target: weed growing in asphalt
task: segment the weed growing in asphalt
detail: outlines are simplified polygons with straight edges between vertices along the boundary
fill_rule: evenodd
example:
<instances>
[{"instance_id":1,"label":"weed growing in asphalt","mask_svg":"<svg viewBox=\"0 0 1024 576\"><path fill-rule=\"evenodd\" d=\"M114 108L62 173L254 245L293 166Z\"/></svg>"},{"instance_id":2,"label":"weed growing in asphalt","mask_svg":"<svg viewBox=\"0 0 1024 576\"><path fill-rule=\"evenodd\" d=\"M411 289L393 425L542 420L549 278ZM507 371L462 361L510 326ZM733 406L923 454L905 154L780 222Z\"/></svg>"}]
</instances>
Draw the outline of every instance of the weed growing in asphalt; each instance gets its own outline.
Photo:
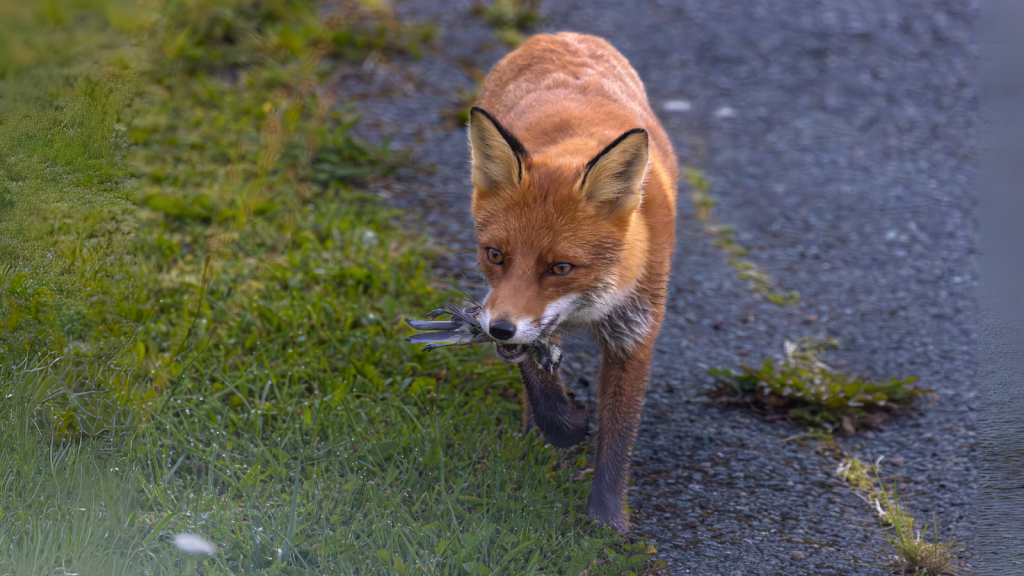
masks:
<instances>
[{"instance_id":1,"label":"weed growing in asphalt","mask_svg":"<svg viewBox=\"0 0 1024 576\"><path fill-rule=\"evenodd\" d=\"M452 107L443 110L442 114L456 127L464 129L469 121L469 111L476 102L479 91L486 76L485 72L470 62L460 62L460 66L472 81L472 85L468 87L459 86L459 90L455 96Z\"/></svg>"},{"instance_id":2,"label":"weed growing in asphalt","mask_svg":"<svg viewBox=\"0 0 1024 576\"><path fill-rule=\"evenodd\" d=\"M822 351L839 346L834 339L803 338L795 342L785 342L783 357L769 356L756 369L741 365L739 371L727 369L713 369L709 371L719 386L714 393L722 402L747 406L773 420L787 419L800 424L817 426L852 434L861 429L876 427L884 420L909 409L919 397L930 394L932 390L915 387L916 377L890 378L879 383L869 378L841 373L826 365L820 357Z\"/></svg>"},{"instance_id":3,"label":"weed growing in asphalt","mask_svg":"<svg viewBox=\"0 0 1024 576\"><path fill-rule=\"evenodd\" d=\"M702 222L709 222L711 219L711 210L718 203L709 193L711 182L704 174L702 170L684 166L683 171L684 178L691 188L690 200L695 209L695 217Z\"/></svg>"},{"instance_id":4,"label":"weed growing in asphalt","mask_svg":"<svg viewBox=\"0 0 1024 576\"><path fill-rule=\"evenodd\" d=\"M879 481L881 507L879 512L887 524L886 533L888 543L895 555L890 565L902 575L929 576L954 576L963 572L956 558L961 547L953 540L939 542L937 521L931 526L932 540L927 539L929 526L926 522L919 530L916 526L913 516L901 506L894 486L892 496ZM877 506L880 499L875 499Z\"/></svg>"},{"instance_id":5,"label":"weed growing in asphalt","mask_svg":"<svg viewBox=\"0 0 1024 576\"><path fill-rule=\"evenodd\" d=\"M525 39L525 34L542 19L539 10L544 0L491 0L490 4L476 6L475 11L494 29L496 38L513 48L519 46Z\"/></svg>"},{"instance_id":6,"label":"weed growing in asphalt","mask_svg":"<svg viewBox=\"0 0 1024 576\"><path fill-rule=\"evenodd\" d=\"M349 135L356 119L335 101L325 80L340 61L414 50L409 40L421 37L375 11L350 11L322 25L313 0L165 0L152 11L117 12L115 3L54 0L21 22L36 46L58 47L27 59L7 58L0 114L0 294L0 477L13 479L0 494L0 572L149 574L414 573L555 572L618 573L640 567L650 555L608 530L593 528L581 514L589 483L572 479L585 463L584 452L559 452L519 429L519 377L484 350L422 352L401 340L411 332L402 321L453 299L426 274L423 242L394 226L397 213L363 190L373 178L401 167L386 147L372 147ZM173 543L181 533L198 535L216 545L216 557L190 556Z\"/></svg>"},{"instance_id":7,"label":"weed growing in asphalt","mask_svg":"<svg viewBox=\"0 0 1024 576\"><path fill-rule=\"evenodd\" d=\"M874 479L877 475L877 463L867 464L856 458L847 458L842 461L837 469L838 476L845 481L852 487L864 493L873 493L875 489Z\"/></svg>"},{"instance_id":8,"label":"weed growing in asphalt","mask_svg":"<svg viewBox=\"0 0 1024 576\"><path fill-rule=\"evenodd\" d=\"M539 12L543 0L491 0L490 4L475 4L473 10L485 22L491 27L496 38L511 48L516 48L525 41L527 32L543 19ZM460 127L464 127L469 121L469 109L475 104L478 93L486 76L485 72L471 62L459 62L462 68L470 77L473 83L470 88L461 88L456 96L456 101L451 109L444 111L444 114Z\"/></svg>"},{"instance_id":9,"label":"weed growing in asphalt","mask_svg":"<svg viewBox=\"0 0 1024 576\"><path fill-rule=\"evenodd\" d=\"M955 540L939 540L939 529L937 521L930 526L926 523L919 529L913 515L899 499L894 485L891 492L887 490L879 475L881 458L870 465L854 457L846 457L840 464L837 470L839 477L845 481L877 512L879 520L885 530L886 540L893 557L888 566L902 575L929 576L956 576L966 570L957 556L963 550ZM931 528L931 539L927 536Z\"/></svg>"},{"instance_id":10,"label":"weed growing in asphalt","mask_svg":"<svg viewBox=\"0 0 1024 576\"><path fill-rule=\"evenodd\" d=\"M718 203L710 193L711 181L701 170L687 167L683 169L683 176L691 188L690 200L695 210L695 216L703 225L703 229L712 239L711 244L733 255L725 261L736 270L737 277L748 282L751 291L763 294L767 300L781 306L796 305L799 301L799 293L795 291L782 292L777 290L773 278L745 256L749 254L749 250L736 242L734 227L717 222L712 218L712 208Z\"/></svg>"}]
</instances>

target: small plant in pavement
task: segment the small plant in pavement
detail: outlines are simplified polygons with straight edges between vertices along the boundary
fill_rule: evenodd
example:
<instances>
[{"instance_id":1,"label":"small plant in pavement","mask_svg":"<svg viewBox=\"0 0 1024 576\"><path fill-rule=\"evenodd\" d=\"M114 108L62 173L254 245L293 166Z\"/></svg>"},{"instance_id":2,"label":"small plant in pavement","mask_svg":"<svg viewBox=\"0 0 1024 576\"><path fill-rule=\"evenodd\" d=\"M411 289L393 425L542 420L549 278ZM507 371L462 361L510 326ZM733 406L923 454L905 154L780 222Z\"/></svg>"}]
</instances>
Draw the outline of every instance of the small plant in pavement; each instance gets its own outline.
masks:
<instances>
[{"instance_id":1,"label":"small plant in pavement","mask_svg":"<svg viewBox=\"0 0 1024 576\"><path fill-rule=\"evenodd\" d=\"M879 480L879 496L875 500L875 504L885 524L887 542L895 554L889 565L903 575L928 576L955 576L963 572L956 556L961 549L955 540L940 541L938 537L938 523L934 521L931 527L932 539L928 539L929 524L925 523L919 530L913 517L900 503L894 486L891 496Z\"/></svg>"},{"instance_id":2,"label":"small plant in pavement","mask_svg":"<svg viewBox=\"0 0 1024 576\"><path fill-rule=\"evenodd\" d=\"M879 477L881 458L870 465L855 457L847 457L838 465L837 474L853 488L863 500L871 505L877 513L886 535L886 542L893 554L887 566L902 576L956 576L966 571L957 556L962 549L955 540L939 540L939 527L935 520L930 527L926 522L920 529L909 509L899 500L895 485L890 493ZM931 528L931 538L926 537Z\"/></svg>"},{"instance_id":3,"label":"small plant in pavement","mask_svg":"<svg viewBox=\"0 0 1024 576\"><path fill-rule=\"evenodd\" d=\"M757 367L740 366L739 370L713 369L709 372L719 384L713 394L723 402L748 406L772 420L786 419L801 424L826 428L852 434L861 429L875 427L883 420L900 412L906 412L917 398L933 391L912 386L916 378L890 378L881 382L836 371L823 362L820 357L822 351L839 346L834 339L804 338L794 342L785 342L783 357L768 357Z\"/></svg>"},{"instance_id":4,"label":"small plant in pavement","mask_svg":"<svg viewBox=\"0 0 1024 576\"><path fill-rule=\"evenodd\" d=\"M704 224L703 229L712 239L711 244L733 256L725 262L735 269L739 279L747 281L751 290L763 294L768 301L781 306L790 306L798 303L800 297L798 291L780 291L776 289L774 278L746 257L749 253L748 249L736 242L736 231L734 227L715 221L712 216L712 209L718 202L710 193L711 181L702 170L686 166L683 171L683 176L691 188L690 199L695 211L694 215L696 219Z\"/></svg>"},{"instance_id":5,"label":"small plant in pavement","mask_svg":"<svg viewBox=\"0 0 1024 576\"><path fill-rule=\"evenodd\" d=\"M543 0L493 0L487 5L478 5L475 10L487 24L493 28L498 39L511 47L518 47L525 39L525 34L530 28L541 20L539 12Z\"/></svg>"}]
</instances>

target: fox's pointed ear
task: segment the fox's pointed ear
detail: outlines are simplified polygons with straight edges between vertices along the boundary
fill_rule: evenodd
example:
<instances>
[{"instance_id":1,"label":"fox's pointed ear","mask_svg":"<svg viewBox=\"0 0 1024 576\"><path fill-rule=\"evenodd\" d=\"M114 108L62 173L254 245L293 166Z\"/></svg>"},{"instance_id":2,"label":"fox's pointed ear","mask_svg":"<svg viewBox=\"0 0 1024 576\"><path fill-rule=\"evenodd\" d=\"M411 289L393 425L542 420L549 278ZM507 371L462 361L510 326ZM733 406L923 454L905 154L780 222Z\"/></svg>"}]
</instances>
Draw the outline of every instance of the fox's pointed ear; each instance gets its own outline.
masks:
<instances>
[{"instance_id":1,"label":"fox's pointed ear","mask_svg":"<svg viewBox=\"0 0 1024 576\"><path fill-rule=\"evenodd\" d=\"M502 127L495 118L481 108L473 106L470 111L469 136L472 159L472 177L475 190L498 194L503 194L516 190L523 179L523 166L527 153L521 142Z\"/></svg>"},{"instance_id":2,"label":"fox's pointed ear","mask_svg":"<svg viewBox=\"0 0 1024 576\"><path fill-rule=\"evenodd\" d=\"M632 213L640 204L642 197L642 184L646 171L649 156L647 131L637 128L626 132L610 144L587 164L579 188L588 203L594 203L606 218L618 213L627 214Z\"/></svg>"}]
</instances>

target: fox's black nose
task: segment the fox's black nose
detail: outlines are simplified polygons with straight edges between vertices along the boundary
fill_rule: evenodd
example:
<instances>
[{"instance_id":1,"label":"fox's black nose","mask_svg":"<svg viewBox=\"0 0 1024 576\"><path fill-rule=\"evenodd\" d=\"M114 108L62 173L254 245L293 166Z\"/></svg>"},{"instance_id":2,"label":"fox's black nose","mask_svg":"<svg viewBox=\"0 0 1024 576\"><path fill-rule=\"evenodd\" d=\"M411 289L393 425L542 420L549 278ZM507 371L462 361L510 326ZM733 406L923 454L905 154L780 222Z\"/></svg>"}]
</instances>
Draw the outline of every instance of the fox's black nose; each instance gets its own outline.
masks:
<instances>
[{"instance_id":1,"label":"fox's black nose","mask_svg":"<svg viewBox=\"0 0 1024 576\"><path fill-rule=\"evenodd\" d=\"M491 336L499 340L507 340L512 338L515 334L516 330L516 326L507 320L499 319L492 322L489 327L489 332Z\"/></svg>"}]
</instances>

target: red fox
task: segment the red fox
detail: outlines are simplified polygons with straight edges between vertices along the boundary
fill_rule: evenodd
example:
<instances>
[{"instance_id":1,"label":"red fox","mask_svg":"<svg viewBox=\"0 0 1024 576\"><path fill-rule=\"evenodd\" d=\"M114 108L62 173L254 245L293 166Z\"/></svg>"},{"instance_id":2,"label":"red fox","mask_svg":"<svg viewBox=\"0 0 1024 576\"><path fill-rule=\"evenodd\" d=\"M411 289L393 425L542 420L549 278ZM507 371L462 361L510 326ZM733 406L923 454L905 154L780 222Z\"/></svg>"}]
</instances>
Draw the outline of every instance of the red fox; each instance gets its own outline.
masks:
<instances>
[{"instance_id":1,"label":"red fox","mask_svg":"<svg viewBox=\"0 0 1024 576\"><path fill-rule=\"evenodd\" d=\"M527 346L565 327L588 328L598 342L603 356L599 380L596 466L586 512L591 519L626 533L625 490L630 458L641 415L655 340L662 322L673 247L678 165L670 140L649 106L643 82L627 60L603 38L566 32L534 36L496 64L483 83L468 123L473 192L471 209L478 243L478 260L490 288L480 315L481 324L495 341L498 358L511 364L524 361Z\"/></svg>"}]
</instances>

